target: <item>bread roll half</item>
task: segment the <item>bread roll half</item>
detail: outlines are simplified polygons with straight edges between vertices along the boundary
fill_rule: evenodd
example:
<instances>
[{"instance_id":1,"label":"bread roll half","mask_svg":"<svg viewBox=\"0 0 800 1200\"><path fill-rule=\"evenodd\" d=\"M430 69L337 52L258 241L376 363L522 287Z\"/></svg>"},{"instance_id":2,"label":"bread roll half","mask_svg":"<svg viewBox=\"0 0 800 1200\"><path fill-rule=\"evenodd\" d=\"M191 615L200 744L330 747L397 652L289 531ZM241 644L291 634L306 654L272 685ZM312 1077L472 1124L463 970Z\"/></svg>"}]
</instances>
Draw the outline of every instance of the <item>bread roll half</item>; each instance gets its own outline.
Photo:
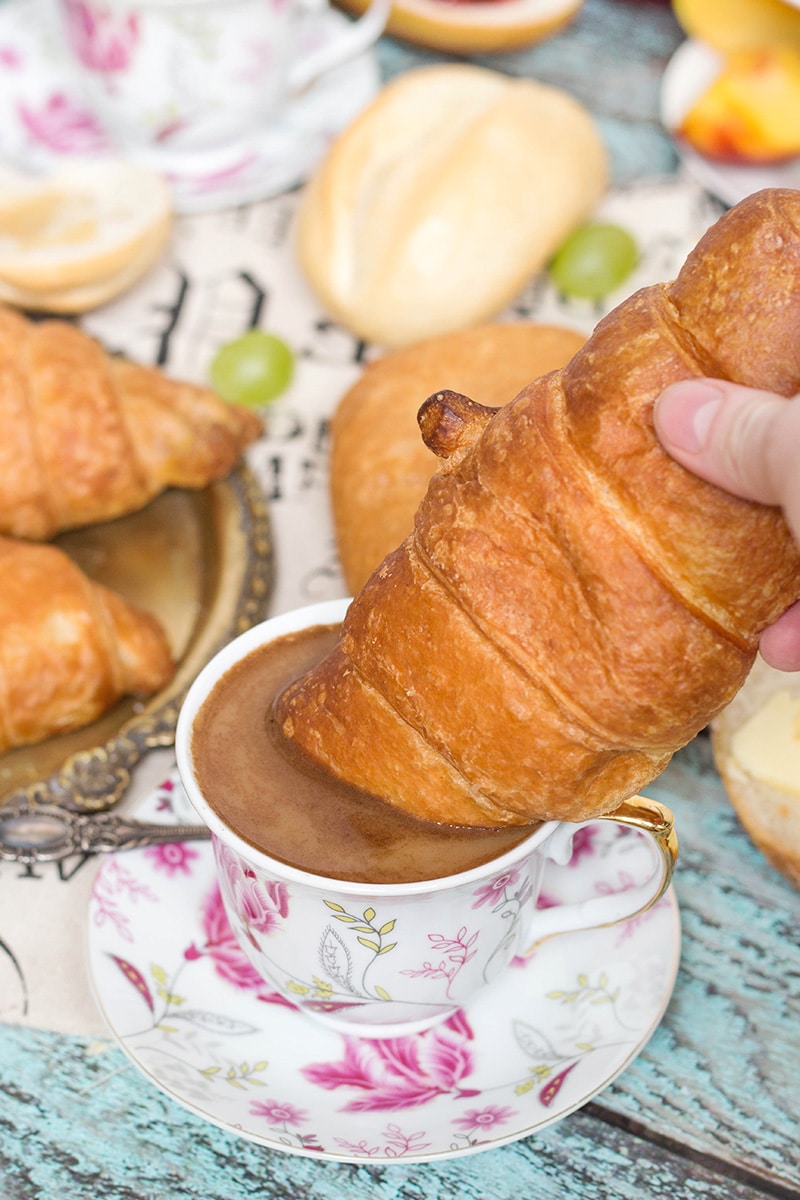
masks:
<instances>
[{"instance_id":1,"label":"bread roll half","mask_svg":"<svg viewBox=\"0 0 800 1200\"><path fill-rule=\"evenodd\" d=\"M569 232L592 212L608 183L607 153L591 117L579 103L562 90L467 64L445 64L411 70L392 81L334 144L308 186L298 215L297 244L301 266L330 313L362 338L391 348L473 325L498 314L545 263Z\"/></svg>"},{"instance_id":2,"label":"bread roll half","mask_svg":"<svg viewBox=\"0 0 800 1200\"><path fill-rule=\"evenodd\" d=\"M800 672L790 673L772 669L759 656L744 684L734 699L712 723L712 746L717 766L731 802L744 827L770 863L800 888Z\"/></svg>"},{"instance_id":3,"label":"bread roll half","mask_svg":"<svg viewBox=\"0 0 800 1200\"><path fill-rule=\"evenodd\" d=\"M389 352L368 366L338 404L332 420L331 499L340 563L349 590L354 596L386 555L409 535L417 508L439 460L423 441L417 419L418 410L428 396L442 388L464 393L486 406L501 407L533 379L565 365L584 343L584 336L570 329L528 322L487 324L471 330L447 334Z\"/></svg>"}]
</instances>

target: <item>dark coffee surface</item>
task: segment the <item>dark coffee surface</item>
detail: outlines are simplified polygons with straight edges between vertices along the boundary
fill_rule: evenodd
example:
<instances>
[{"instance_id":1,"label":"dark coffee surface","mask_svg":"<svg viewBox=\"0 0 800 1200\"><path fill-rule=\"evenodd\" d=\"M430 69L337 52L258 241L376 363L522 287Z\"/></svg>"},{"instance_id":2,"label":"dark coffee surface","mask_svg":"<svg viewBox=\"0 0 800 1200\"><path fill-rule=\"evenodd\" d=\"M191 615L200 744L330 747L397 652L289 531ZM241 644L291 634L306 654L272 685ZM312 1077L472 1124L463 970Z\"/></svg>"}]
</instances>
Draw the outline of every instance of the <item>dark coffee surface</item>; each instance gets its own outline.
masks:
<instances>
[{"instance_id":1,"label":"dark coffee surface","mask_svg":"<svg viewBox=\"0 0 800 1200\"><path fill-rule=\"evenodd\" d=\"M295 752L272 718L273 699L292 681L321 659L336 644L336 628L317 627L281 638L254 651L225 674L205 702L195 722L192 751L198 783L209 804L241 838L278 859L319 875L365 882L406 882L440 877L472 868L505 852L531 833L531 827L496 830L465 829L420 820L374 797L344 785Z\"/></svg>"}]
</instances>

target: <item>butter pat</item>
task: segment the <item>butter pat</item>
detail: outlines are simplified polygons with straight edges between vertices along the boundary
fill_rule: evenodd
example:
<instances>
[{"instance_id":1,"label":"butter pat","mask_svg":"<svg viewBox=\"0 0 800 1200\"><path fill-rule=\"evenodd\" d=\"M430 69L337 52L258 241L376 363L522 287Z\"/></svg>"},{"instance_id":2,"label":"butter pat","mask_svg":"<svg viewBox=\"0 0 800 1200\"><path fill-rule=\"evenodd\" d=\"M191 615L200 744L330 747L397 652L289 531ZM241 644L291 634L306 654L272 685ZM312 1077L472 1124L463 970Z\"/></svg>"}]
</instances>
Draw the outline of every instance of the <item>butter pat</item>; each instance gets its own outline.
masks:
<instances>
[{"instance_id":1,"label":"butter pat","mask_svg":"<svg viewBox=\"0 0 800 1200\"><path fill-rule=\"evenodd\" d=\"M800 698L785 690L773 693L768 701L750 717L731 739L731 752L738 765L752 776L772 786L800 795Z\"/></svg>"}]
</instances>

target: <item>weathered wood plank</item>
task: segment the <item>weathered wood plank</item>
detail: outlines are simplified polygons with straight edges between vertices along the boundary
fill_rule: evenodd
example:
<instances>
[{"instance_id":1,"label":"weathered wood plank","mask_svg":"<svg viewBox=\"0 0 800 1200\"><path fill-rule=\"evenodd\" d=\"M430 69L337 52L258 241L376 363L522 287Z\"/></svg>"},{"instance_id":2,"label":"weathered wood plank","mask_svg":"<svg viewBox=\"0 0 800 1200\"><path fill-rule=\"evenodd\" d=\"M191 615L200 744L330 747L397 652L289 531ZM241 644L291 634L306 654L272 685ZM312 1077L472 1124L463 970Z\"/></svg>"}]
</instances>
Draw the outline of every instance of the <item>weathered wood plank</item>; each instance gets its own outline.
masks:
<instances>
[{"instance_id":1,"label":"weathered wood plank","mask_svg":"<svg viewBox=\"0 0 800 1200\"><path fill-rule=\"evenodd\" d=\"M764 1194L752 1181L713 1162L687 1162L676 1148L662 1148L585 1110L528 1140L482 1154L435 1164L355 1165L321 1162L281 1155L238 1139L187 1113L145 1082L116 1049L97 1055L86 1040L8 1028L0 1030L0 1176L3 1200L52 1200L59 1195L72 1200L239 1200L256 1195L261 1200L284 1200L301 1196L327 1200L479 1200L552 1200L636 1200L669 1196L675 1200L763 1200Z\"/></svg>"},{"instance_id":2,"label":"weathered wood plank","mask_svg":"<svg viewBox=\"0 0 800 1200\"><path fill-rule=\"evenodd\" d=\"M739 824L713 766L708 740L702 736L679 754L659 781L647 791L673 807L682 844L676 887L681 906L683 930L681 972L667 1016L644 1057L605 1094L603 1102L632 1118L651 1113L655 1127L695 1149L714 1149L732 1162L800 1190L798 1143L800 1113L800 893L769 866Z\"/></svg>"}]
</instances>

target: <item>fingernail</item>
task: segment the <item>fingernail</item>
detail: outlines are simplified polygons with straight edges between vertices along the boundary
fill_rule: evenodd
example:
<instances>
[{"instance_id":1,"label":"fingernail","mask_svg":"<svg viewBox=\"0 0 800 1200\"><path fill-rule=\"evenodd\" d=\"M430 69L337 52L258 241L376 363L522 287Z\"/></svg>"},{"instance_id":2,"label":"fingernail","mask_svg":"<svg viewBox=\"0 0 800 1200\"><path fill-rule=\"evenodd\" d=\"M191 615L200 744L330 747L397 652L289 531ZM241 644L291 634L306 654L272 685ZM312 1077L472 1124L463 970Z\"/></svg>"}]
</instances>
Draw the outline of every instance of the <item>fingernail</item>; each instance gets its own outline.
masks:
<instances>
[{"instance_id":1,"label":"fingernail","mask_svg":"<svg viewBox=\"0 0 800 1200\"><path fill-rule=\"evenodd\" d=\"M656 411L658 429L661 440L675 448L694 454L702 452L708 443L709 433L715 417L724 398L724 394L718 386L706 380L688 380L668 386L658 401Z\"/></svg>"}]
</instances>

